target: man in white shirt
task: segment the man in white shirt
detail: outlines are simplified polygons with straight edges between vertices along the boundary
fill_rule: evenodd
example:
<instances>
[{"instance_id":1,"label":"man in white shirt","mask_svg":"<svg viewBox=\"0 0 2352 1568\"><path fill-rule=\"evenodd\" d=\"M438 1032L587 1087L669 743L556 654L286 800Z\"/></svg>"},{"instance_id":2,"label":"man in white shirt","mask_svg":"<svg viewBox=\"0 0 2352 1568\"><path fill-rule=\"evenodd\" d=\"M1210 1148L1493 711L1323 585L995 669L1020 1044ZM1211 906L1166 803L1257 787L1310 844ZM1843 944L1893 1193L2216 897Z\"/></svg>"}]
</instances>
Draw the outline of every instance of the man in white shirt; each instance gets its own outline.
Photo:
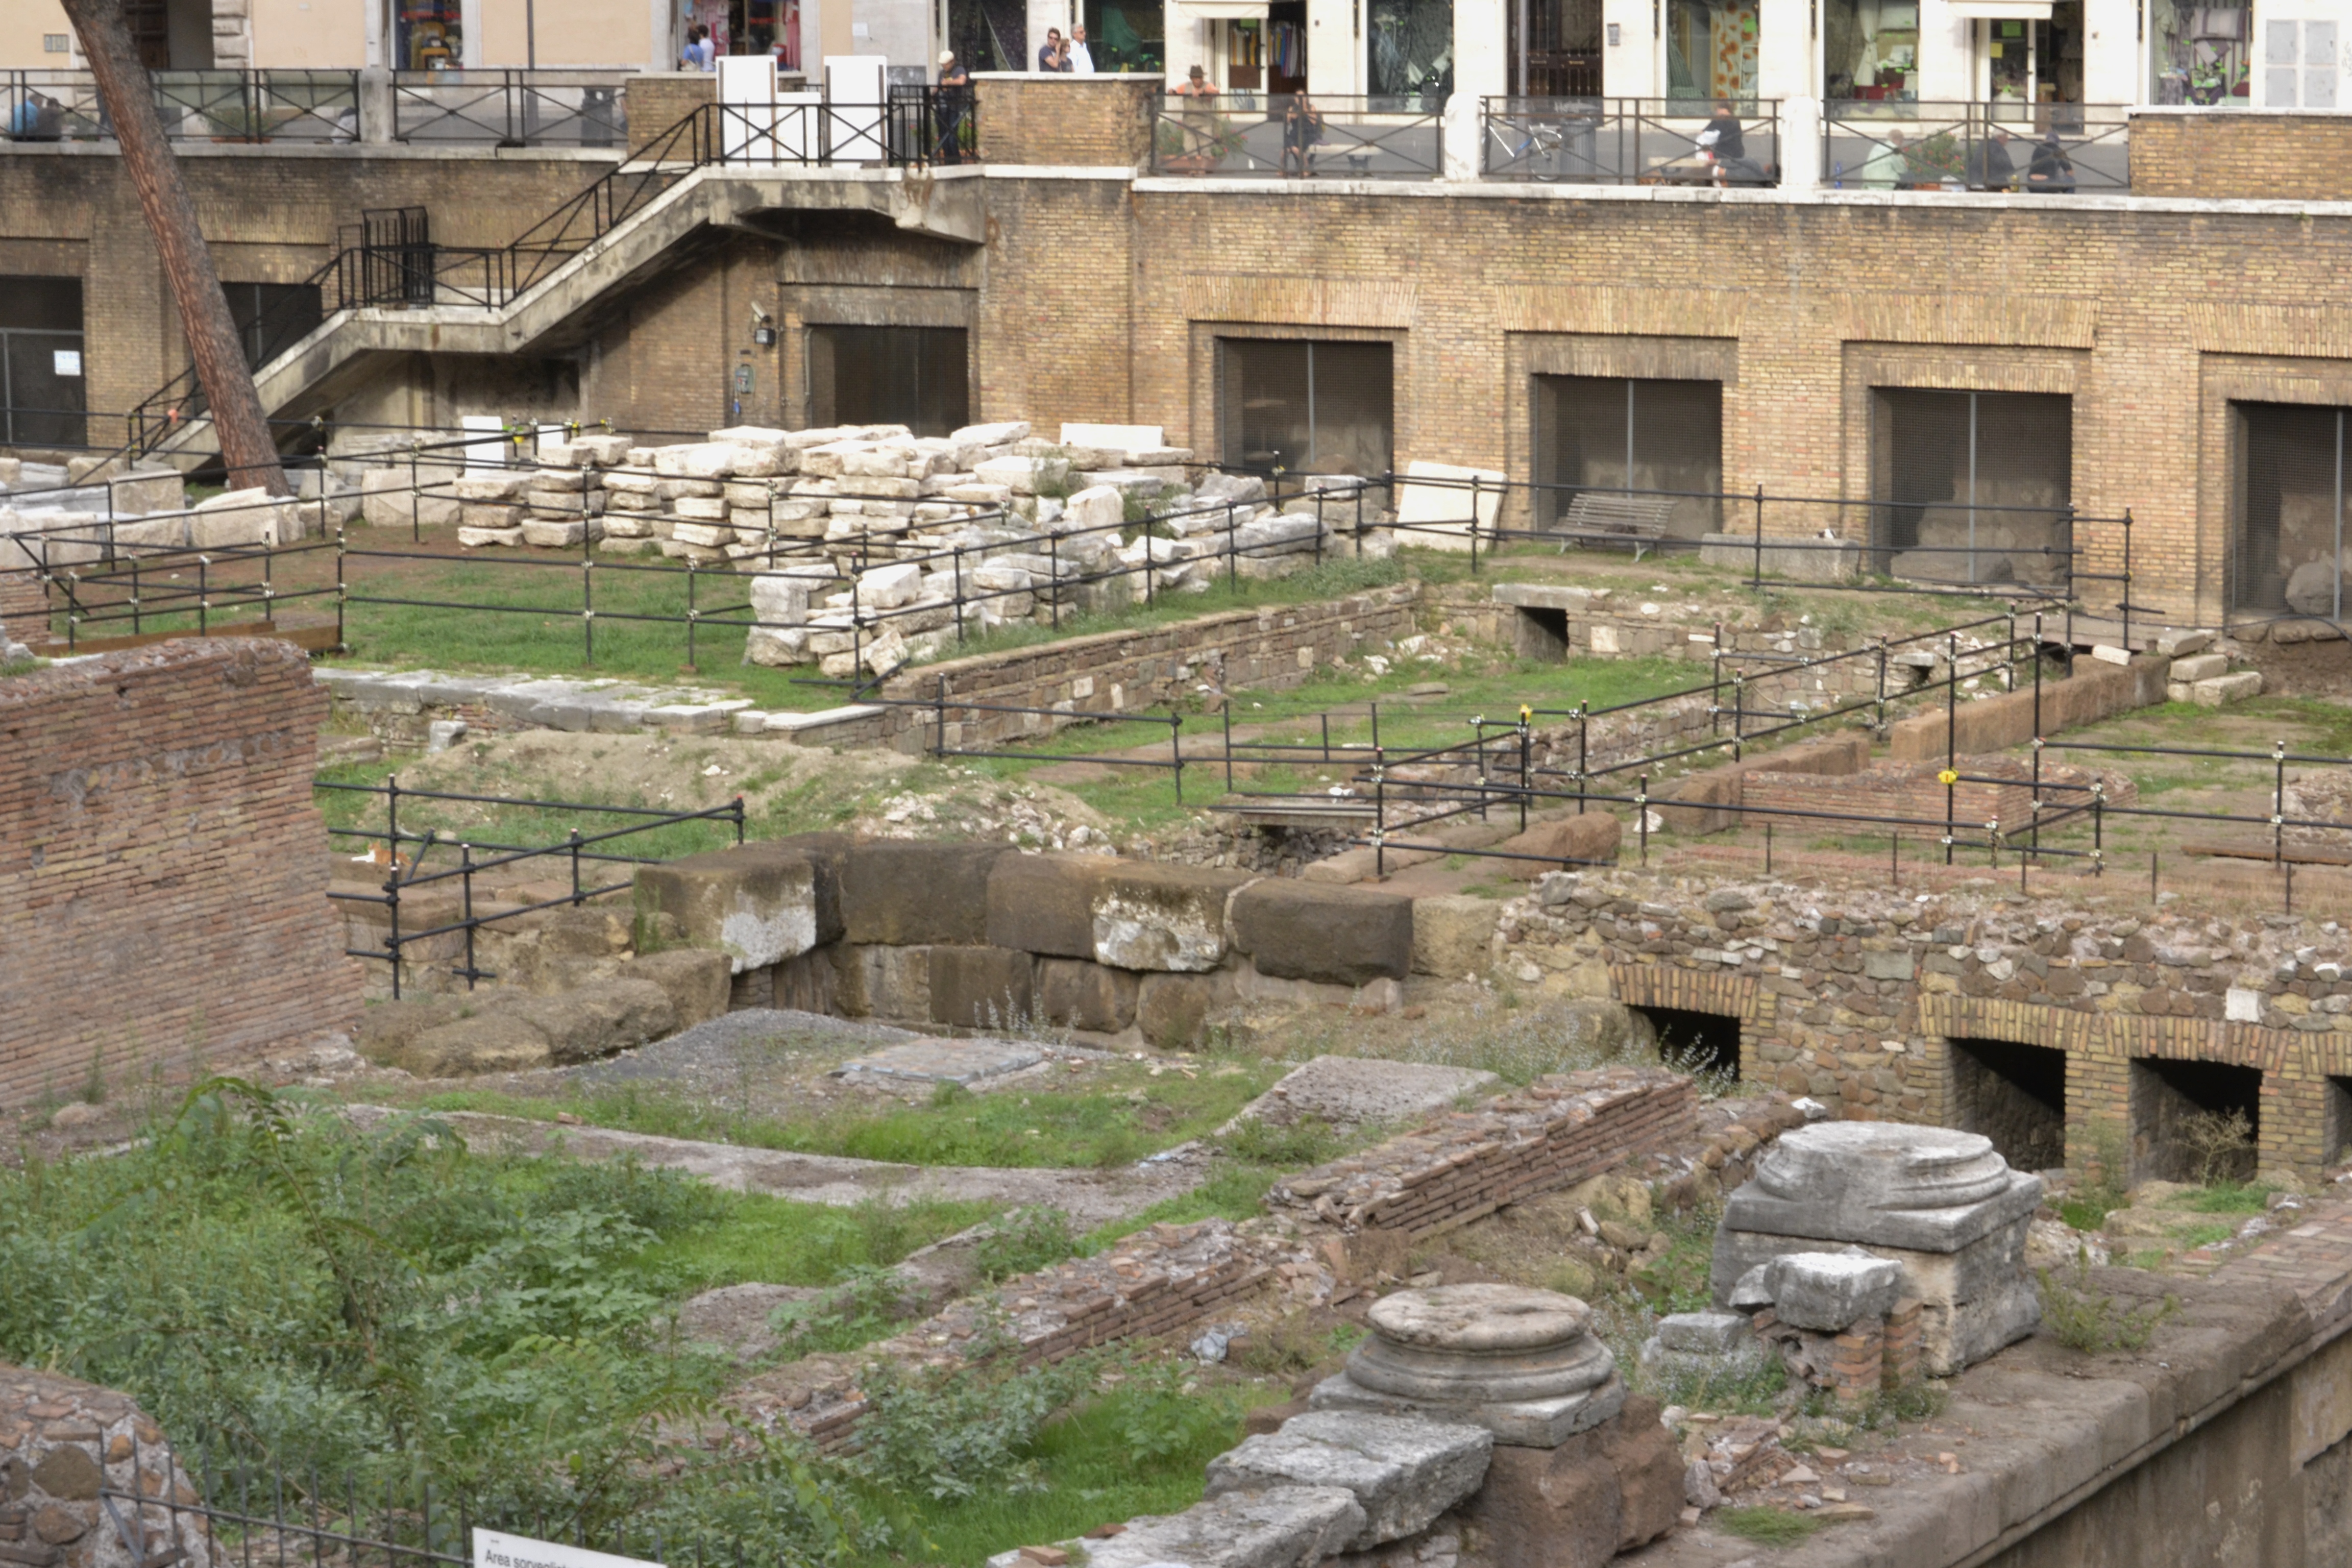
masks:
<instances>
[{"instance_id":1,"label":"man in white shirt","mask_svg":"<svg viewBox=\"0 0 2352 1568\"><path fill-rule=\"evenodd\" d=\"M1095 74L1096 68L1087 41L1087 29L1081 22L1073 27L1068 47L1068 70L1074 74Z\"/></svg>"}]
</instances>

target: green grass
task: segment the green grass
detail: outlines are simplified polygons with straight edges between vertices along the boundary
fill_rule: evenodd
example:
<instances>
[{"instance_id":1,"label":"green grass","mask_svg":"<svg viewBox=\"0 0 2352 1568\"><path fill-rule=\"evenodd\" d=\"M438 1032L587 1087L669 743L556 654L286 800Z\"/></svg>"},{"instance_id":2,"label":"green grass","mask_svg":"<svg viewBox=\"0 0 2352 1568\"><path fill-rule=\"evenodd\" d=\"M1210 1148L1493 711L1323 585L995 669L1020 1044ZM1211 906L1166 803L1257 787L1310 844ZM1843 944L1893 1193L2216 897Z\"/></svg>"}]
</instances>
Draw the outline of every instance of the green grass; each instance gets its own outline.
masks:
<instances>
[{"instance_id":1,"label":"green grass","mask_svg":"<svg viewBox=\"0 0 2352 1568\"><path fill-rule=\"evenodd\" d=\"M1252 1064L1240 1071L1203 1072L1196 1079L1171 1070L1155 1078L1139 1064L1094 1077L1087 1092L941 1094L927 1104L835 1111L812 1118L783 1120L740 1115L627 1086L542 1100L484 1090L458 1090L430 1097L424 1107L441 1111L468 1110L548 1120L566 1111L591 1124L625 1131L762 1148L918 1164L1060 1168L1105 1168L1124 1164L1210 1131L1271 1084L1281 1071L1280 1064Z\"/></svg>"},{"instance_id":2,"label":"green grass","mask_svg":"<svg viewBox=\"0 0 2352 1568\"><path fill-rule=\"evenodd\" d=\"M2277 1190L2275 1186L2263 1183L2240 1184L2224 1183L2205 1187L2192 1193L2176 1194L2163 1205L2208 1214L2252 1215L2266 1212L2270 1196Z\"/></svg>"},{"instance_id":3,"label":"green grass","mask_svg":"<svg viewBox=\"0 0 2352 1568\"><path fill-rule=\"evenodd\" d=\"M967 1567L1007 1548L1078 1537L1090 1529L1143 1515L1174 1513L1202 1500L1205 1464L1241 1440L1243 1416L1250 1406L1284 1398L1283 1390L1247 1389L1189 1394L1141 1378L1102 1394L1045 1426L1030 1450L1035 1467L1030 1490L1001 1486L964 1500L937 1501L912 1491L867 1489L866 1499L891 1522L891 1549L851 1560L856 1568L891 1568L908 1562Z\"/></svg>"},{"instance_id":4,"label":"green grass","mask_svg":"<svg viewBox=\"0 0 2352 1568\"><path fill-rule=\"evenodd\" d=\"M994 1216L1002 1205L925 1199L894 1206L877 1200L852 1207L829 1206L759 1194L726 1194L722 1216L651 1245L635 1258L633 1266L668 1282L678 1294L690 1294L722 1285L751 1282L800 1286L830 1286L855 1268L887 1267L921 1247Z\"/></svg>"},{"instance_id":5,"label":"green grass","mask_svg":"<svg viewBox=\"0 0 2352 1568\"><path fill-rule=\"evenodd\" d=\"M1708 1520L1719 1531L1759 1544L1779 1547L1796 1545L1824 1527L1829 1521L1776 1507L1752 1506L1718 1509L1708 1516Z\"/></svg>"}]
</instances>

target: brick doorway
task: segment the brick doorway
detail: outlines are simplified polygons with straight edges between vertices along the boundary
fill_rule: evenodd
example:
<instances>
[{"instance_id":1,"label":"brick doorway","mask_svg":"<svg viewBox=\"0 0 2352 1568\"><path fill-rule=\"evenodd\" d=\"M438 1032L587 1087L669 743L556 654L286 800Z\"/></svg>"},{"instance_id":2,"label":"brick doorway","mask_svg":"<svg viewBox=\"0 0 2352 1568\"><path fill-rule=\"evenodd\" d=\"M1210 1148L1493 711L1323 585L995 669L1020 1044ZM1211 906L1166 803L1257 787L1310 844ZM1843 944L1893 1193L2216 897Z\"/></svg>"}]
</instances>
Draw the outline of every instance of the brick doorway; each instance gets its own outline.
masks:
<instances>
[{"instance_id":1,"label":"brick doorway","mask_svg":"<svg viewBox=\"0 0 2352 1568\"><path fill-rule=\"evenodd\" d=\"M1661 1058L1677 1070L1716 1073L1735 1083L1740 1079L1741 1022L1738 1016L1690 1009L1654 1006L1635 1006L1632 1010L1649 1020L1656 1033Z\"/></svg>"},{"instance_id":2,"label":"brick doorway","mask_svg":"<svg viewBox=\"0 0 2352 1568\"><path fill-rule=\"evenodd\" d=\"M2028 1172L2053 1169L2065 1164L2065 1053L2056 1048L1984 1038L1954 1038L1949 1042L1955 1123L1960 1130L1984 1134L2011 1167Z\"/></svg>"},{"instance_id":3,"label":"brick doorway","mask_svg":"<svg viewBox=\"0 0 2352 1568\"><path fill-rule=\"evenodd\" d=\"M2211 1118L2242 1115L2249 1142L2243 1154L2216 1163L2216 1176L2242 1182L2254 1175L2254 1141L2259 1140L2262 1073L2256 1068L2205 1061L2138 1058L2130 1064L2133 1180L2197 1181L2202 1178L2198 1137Z\"/></svg>"}]
</instances>

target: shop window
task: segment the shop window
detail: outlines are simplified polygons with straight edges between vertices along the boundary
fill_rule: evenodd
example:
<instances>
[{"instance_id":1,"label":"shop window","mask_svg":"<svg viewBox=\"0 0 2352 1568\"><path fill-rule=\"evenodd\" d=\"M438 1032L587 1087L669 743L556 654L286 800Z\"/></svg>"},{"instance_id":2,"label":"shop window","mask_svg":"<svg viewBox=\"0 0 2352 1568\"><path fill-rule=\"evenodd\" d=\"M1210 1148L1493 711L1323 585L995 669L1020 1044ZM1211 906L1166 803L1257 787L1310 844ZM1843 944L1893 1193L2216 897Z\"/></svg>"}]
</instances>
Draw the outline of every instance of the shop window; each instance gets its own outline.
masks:
<instances>
[{"instance_id":1,"label":"shop window","mask_svg":"<svg viewBox=\"0 0 2352 1568\"><path fill-rule=\"evenodd\" d=\"M1089 48L1098 72L1158 72L1165 69L1164 6L1159 4L1145 4L1139 0L1087 0L1084 10Z\"/></svg>"},{"instance_id":2,"label":"shop window","mask_svg":"<svg viewBox=\"0 0 2352 1568\"><path fill-rule=\"evenodd\" d=\"M1667 97L1677 100L1748 100L1756 95L1759 33L1758 0L1672 0L1665 20L1668 74Z\"/></svg>"},{"instance_id":3,"label":"shop window","mask_svg":"<svg viewBox=\"0 0 2352 1568\"><path fill-rule=\"evenodd\" d=\"M801 37L802 29L799 0L734 0L730 9L728 34L731 53L770 56L782 69L802 69Z\"/></svg>"},{"instance_id":4,"label":"shop window","mask_svg":"<svg viewBox=\"0 0 2352 1568\"><path fill-rule=\"evenodd\" d=\"M1719 382L1540 375L1536 378L1536 473L1549 489L1539 493L1540 526L1552 526L1564 518L1578 490L1664 492L1674 497L1665 531L1670 537L1693 540L1721 526L1721 387Z\"/></svg>"},{"instance_id":5,"label":"shop window","mask_svg":"<svg viewBox=\"0 0 2352 1568\"><path fill-rule=\"evenodd\" d=\"M79 279L13 277L0 281L0 442L23 447L80 447L86 441L82 285Z\"/></svg>"},{"instance_id":6,"label":"shop window","mask_svg":"<svg viewBox=\"0 0 2352 1568\"><path fill-rule=\"evenodd\" d=\"M457 69L463 66L463 30L460 0L395 0L394 68L412 70Z\"/></svg>"},{"instance_id":7,"label":"shop window","mask_svg":"<svg viewBox=\"0 0 2352 1568\"><path fill-rule=\"evenodd\" d=\"M2317 616L2339 621L2352 605L2352 584L2343 582L2348 410L2323 406L2233 403L2237 438L2237 477L2231 592L2234 610Z\"/></svg>"},{"instance_id":8,"label":"shop window","mask_svg":"<svg viewBox=\"0 0 2352 1568\"><path fill-rule=\"evenodd\" d=\"M2269 109L2334 109L2337 104L2336 81L2339 27L2336 20L2266 19L2263 23L2263 103Z\"/></svg>"},{"instance_id":9,"label":"shop window","mask_svg":"<svg viewBox=\"0 0 2352 1568\"><path fill-rule=\"evenodd\" d=\"M892 424L907 425L917 436L943 437L970 423L967 335L961 328L826 326L811 328L808 336L808 371L813 426Z\"/></svg>"},{"instance_id":10,"label":"shop window","mask_svg":"<svg viewBox=\"0 0 2352 1568\"><path fill-rule=\"evenodd\" d=\"M949 19L951 45L961 62L971 71L1017 71L1034 68L1024 57L1024 42L1027 22L1024 0L949 0Z\"/></svg>"},{"instance_id":11,"label":"shop window","mask_svg":"<svg viewBox=\"0 0 2352 1568\"><path fill-rule=\"evenodd\" d=\"M2057 0L2048 19L1990 19L1977 22L1986 95L1990 101L2020 105L2057 102L2074 103L2082 101L2085 42L2081 0Z\"/></svg>"},{"instance_id":12,"label":"shop window","mask_svg":"<svg viewBox=\"0 0 2352 1568\"><path fill-rule=\"evenodd\" d=\"M1916 100L1920 37L1916 0L1823 0L1822 11L1823 37L1824 96L1832 100Z\"/></svg>"},{"instance_id":13,"label":"shop window","mask_svg":"<svg viewBox=\"0 0 2352 1568\"><path fill-rule=\"evenodd\" d=\"M2206 1061L2141 1058L2130 1062L2129 1091L2133 1149L2132 1181L2248 1181L2256 1173L2262 1073L2255 1068Z\"/></svg>"},{"instance_id":14,"label":"shop window","mask_svg":"<svg viewBox=\"0 0 2352 1568\"><path fill-rule=\"evenodd\" d=\"M1367 0L1368 85L1374 110L1397 112L1433 112L1441 110L1454 85L1454 13L1452 0Z\"/></svg>"},{"instance_id":15,"label":"shop window","mask_svg":"<svg viewBox=\"0 0 2352 1568\"><path fill-rule=\"evenodd\" d=\"M1962 392L1879 388L1874 392L1872 542L1877 571L1912 580L1950 583L2061 583L2067 575L2072 535L2066 514L2071 483L2071 398L2062 395Z\"/></svg>"},{"instance_id":16,"label":"shop window","mask_svg":"<svg viewBox=\"0 0 2352 1568\"><path fill-rule=\"evenodd\" d=\"M2245 107L2251 102L2252 6L2247 0L2220 0L2216 3L2199 3L2195 0L2148 0L2147 24L2150 52L2150 98L2155 104Z\"/></svg>"},{"instance_id":17,"label":"shop window","mask_svg":"<svg viewBox=\"0 0 2352 1568\"><path fill-rule=\"evenodd\" d=\"M223 287L248 366L256 369L313 331L322 321L319 286L311 284L226 283Z\"/></svg>"},{"instance_id":18,"label":"shop window","mask_svg":"<svg viewBox=\"0 0 2352 1568\"><path fill-rule=\"evenodd\" d=\"M2026 1171L2050 1170L2065 1164L2065 1063L2063 1050L1990 1039L1956 1038L1949 1042L1957 1126L1990 1138L1998 1152L2014 1168Z\"/></svg>"},{"instance_id":19,"label":"shop window","mask_svg":"<svg viewBox=\"0 0 2352 1568\"><path fill-rule=\"evenodd\" d=\"M1259 471L1375 477L1389 471L1392 447L1392 374L1391 344L1375 342L1220 339L1220 432L1224 462Z\"/></svg>"},{"instance_id":20,"label":"shop window","mask_svg":"<svg viewBox=\"0 0 2352 1568\"><path fill-rule=\"evenodd\" d=\"M1600 97L1603 89L1601 58L1603 22L1601 0L1528 0L1524 6L1515 4L1507 7L1512 69L1510 80L1513 92L1524 98Z\"/></svg>"}]
</instances>

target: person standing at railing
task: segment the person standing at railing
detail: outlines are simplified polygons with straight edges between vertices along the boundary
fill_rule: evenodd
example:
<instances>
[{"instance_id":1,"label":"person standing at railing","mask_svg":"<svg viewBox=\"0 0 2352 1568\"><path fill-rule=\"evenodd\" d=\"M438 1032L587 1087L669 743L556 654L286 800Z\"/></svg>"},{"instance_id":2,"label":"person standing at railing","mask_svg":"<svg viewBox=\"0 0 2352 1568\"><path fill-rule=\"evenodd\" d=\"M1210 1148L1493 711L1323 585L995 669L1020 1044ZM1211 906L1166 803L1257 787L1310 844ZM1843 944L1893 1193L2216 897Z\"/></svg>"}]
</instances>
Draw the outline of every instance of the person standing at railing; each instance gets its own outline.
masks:
<instances>
[{"instance_id":1,"label":"person standing at railing","mask_svg":"<svg viewBox=\"0 0 2352 1568\"><path fill-rule=\"evenodd\" d=\"M687 44L681 53L681 68L691 71L709 72L715 69L716 50L707 26L697 24L689 31Z\"/></svg>"},{"instance_id":2,"label":"person standing at railing","mask_svg":"<svg viewBox=\"0 0 2352 1568\"><path fill-rule=\"evenodd\" d=\"M1698 146L1711 156L1719 166L1745 157L1744 131L1729 99L1717 100L1712 117L1696 139Z\"/></svg>"},{"instance_id":3,"label":"person standing at railing","mask_svg":"<svg viewBox=\"0 0 2352 1568\"><path fill-rule=\"evenodd\" d=\"M1218 89L1207 79L1201 64L1191 66L1188 79L1172 90L1181 100L1180 116L1184 154L1192 155L1218 153L1220 133L1215 105Z\"/></svg>"},{"instance_id":4,"label":"person standing at railing","mask_svg":"<svg viewBox=\"0 0 2352 1568\"><path fill-rule=\"evenodd\" d=\"M1049 27L1045 42L1038 50L1037 71L1047 74L1068 73L1072 68L1067 47L1059 27Z\"/></svg>"},{"instance_id":5,"label":"person standing at railing","mask_svg":"<svg viewBox=\"0 0 2352 1568\"><path fill-rule=\"evenodd\" d=\"M1878 145L1859 167L1855 176L1855 184L1866 188L1893 189L1908 182L1909 156L1901 131L1890 131L1885 142Z\"/></svg>"},{"instance_id":6,"label":"person standing at railing","mask_svg":"<svg viewBox=\"0 0 2352 1568\"><path fill-rule=\"evenodd\" d=\"M939 58L937 127L939 135L933 162L943 164L956 164L965 161L961 136L971 110L971 87L970 75L951 50L942 52Z\"/></svg>"},{"instance_id":7,"label":"person standing at railing","mask_svg":"<svg viewBox=\"0 0 2352 1568\"><path fill-rule=\"evenodd\" d=\"M1087 30L1082 22L1075 26L1066 50L1067 63L1064 68L1072 74L1096 75L1096 68L1087 40Z\"/></svg>"},{"instance_id":8,"label":"person standing at railing","mask_svg":"<svg viewBox=\"0 0 2352 1568\"><path fill-rule=\"evenodd\" d=\"M11 118L10 132L13 139L21 142L54 142L62 140L64 111L58 100L39 93L28 92Z\"/></svg>"},{"instance_id":9,"label":"person standing at railing","mask_svg":"<svg viewBox=\"0 0 2352 1568\"><path fill-rule=\"evenodd\" d=\"M1313 148L1324 139L1325 131L1323 115L1304 92L1290 96L1284 111L1282 122L1283 139L1282 167L1285 177L1309 177L1313 174Z\"/></svg>"}]
</instances>

